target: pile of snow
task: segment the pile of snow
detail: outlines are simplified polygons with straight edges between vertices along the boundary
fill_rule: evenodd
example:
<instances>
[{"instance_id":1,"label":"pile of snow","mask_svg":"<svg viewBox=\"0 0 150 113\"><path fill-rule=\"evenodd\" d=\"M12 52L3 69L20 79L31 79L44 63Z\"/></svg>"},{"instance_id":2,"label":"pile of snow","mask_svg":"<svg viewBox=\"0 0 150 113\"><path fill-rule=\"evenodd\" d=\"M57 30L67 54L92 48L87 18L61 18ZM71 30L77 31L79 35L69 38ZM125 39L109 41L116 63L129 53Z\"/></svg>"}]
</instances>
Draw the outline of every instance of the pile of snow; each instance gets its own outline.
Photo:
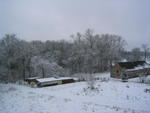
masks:
<instances>
[{"instance_id":1,"label":"pile of snow","mask_svg":"<svg viewBox=\"0 0 150 113\"><path fill-rule=\"evenodd\" d=\"M69 84L55 86L40 88L31 88L26 86L14 84L0 84L0 113L150 113L150 94L148 91L149 88L150 90L150 86L146 84L137 83L133 82L129 82L123 83L119 81L115 81L110 79L108 82L105 82L97 81L95 86L96 88L97 89L92 91L87 88L88 87L86 82L81 82ZM97 74L97 76L109 76L109 73L105 74Z\"/></svg>"}]
</instances>

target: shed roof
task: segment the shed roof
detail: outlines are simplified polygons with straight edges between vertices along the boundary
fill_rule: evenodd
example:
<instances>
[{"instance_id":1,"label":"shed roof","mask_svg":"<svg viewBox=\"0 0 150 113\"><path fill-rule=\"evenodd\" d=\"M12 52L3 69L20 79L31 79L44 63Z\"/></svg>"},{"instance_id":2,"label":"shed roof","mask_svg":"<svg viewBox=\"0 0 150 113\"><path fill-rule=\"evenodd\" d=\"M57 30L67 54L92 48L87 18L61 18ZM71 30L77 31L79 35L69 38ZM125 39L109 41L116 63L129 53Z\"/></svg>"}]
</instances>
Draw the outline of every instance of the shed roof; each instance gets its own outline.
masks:
<instances>
[{"instance_id":1,"label":"shed roof","mask_svg":"<svg viewBox=\"0 0 150 113\"><path fill-rule=\"evenodd\" d=\"M144 61L135 61L133 62L118 62L119 66L126 69L132 69L139 66L142 66L147 63Z\"/></svg>"},{"instance_id":2,"label":"shed roof","mask_svg":"<svg viewBox=\"0 0 150 113\"><path fill-rule=\"evenodd\" d=\"M126 69L126 72L134 71L139 70L146 69L150 69L150 65L149 64L146 64L142 65L135 67L131 69Z\"/></svg>"},{"instance_id":3,"label":"shed roof","mask_svg":"<svg viewBox=\"0 0 150 113\"><path fill-rule=\"evenodd\" d=\"M75 78L67 77L63 77L57 78L52 77L48 78L44 78L36 79L38 82L50 82L55 81L66 80L73 79Z\"/></svg>"}]
</instances>

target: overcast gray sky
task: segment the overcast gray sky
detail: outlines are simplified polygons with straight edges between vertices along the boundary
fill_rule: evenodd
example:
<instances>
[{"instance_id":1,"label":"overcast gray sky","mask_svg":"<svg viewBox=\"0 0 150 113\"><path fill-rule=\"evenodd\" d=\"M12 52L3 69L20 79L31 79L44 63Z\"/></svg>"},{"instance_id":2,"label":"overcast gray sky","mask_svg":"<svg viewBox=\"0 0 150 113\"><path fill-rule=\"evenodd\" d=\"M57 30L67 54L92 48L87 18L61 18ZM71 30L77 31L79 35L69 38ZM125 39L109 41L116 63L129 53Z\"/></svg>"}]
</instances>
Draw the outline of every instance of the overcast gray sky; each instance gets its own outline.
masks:
<instances>
[{"instance_id":1,"label":"overcast gray sky","mask_svg":"<svg viewBox=\"0 0 150 113\"><path fill-rule=\"evenodd\" d=\"M84 32L88 28L92 28L95 32L100 34L105 33L116 34L122 36L128 43L129 48L140 46L145 43L150 45L150 0L0 0L0 37L3 37L7 33L15 33L19 38L27 40L56 40L65 39L70 40L69 36L74 33L78 32Z\"/></svg>"}]
</instances>

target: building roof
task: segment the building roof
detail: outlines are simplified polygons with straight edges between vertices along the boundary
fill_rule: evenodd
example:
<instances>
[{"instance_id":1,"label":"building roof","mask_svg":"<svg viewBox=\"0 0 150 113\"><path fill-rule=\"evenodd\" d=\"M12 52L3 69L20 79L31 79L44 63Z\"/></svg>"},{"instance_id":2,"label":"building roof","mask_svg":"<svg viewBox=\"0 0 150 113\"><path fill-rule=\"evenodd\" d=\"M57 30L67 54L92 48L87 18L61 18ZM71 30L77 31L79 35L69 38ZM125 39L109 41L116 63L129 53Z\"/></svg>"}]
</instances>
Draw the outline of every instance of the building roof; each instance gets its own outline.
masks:
<instances>
[{"instance_id":1,"label":"building roof","mask_svg":"<svg viewBox=\"0 0 150 113\"><path fill-rule=\"evenodd\" d=\"M134 71L139 70L146 69L150 69L150 65L149 64L145 64L143 65L137 66L131 69L126 69L126 72Z\"/></svg>"},{"instance_id":2,"label":"building roof","mask_svg":"<svg viewBox=\"0 0 150 113\"><path fill-rule=\"evenodd\" d=\"M118 62L119 66L126 69L132 69L136 67L145 65L147 63L144 61L135 61L133 62Z\"/></svg>"},{"instance_id":3,"label":"building roof","mask_svg":"<svg viewBox=\"0 0 150 113\"><path fill-rule=\"evenodd\" d=\"M49 78L45 78L35 79L39 82L51 82L55 81L68 80L73 79L74 81L74 78L68 77L61 77L57 78L51 77Z\"/></svg>"}]
</instances>

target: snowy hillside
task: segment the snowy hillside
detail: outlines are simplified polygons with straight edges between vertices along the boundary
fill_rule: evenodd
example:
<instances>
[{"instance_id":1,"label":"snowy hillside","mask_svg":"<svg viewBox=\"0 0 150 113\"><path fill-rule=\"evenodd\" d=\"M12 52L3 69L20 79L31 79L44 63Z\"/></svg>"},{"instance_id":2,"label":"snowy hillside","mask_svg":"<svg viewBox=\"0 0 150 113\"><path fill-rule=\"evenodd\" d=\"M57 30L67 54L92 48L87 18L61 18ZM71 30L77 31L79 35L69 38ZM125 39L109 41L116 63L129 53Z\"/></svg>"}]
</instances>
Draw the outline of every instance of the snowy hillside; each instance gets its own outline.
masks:
<instances>
[{"instance_id":1,"label":"snowy hillside","mask_svg":"<svg viewBox=\"0 0 150 113\"><path fill-rule=\"evenodd\" d=\"M146 84L136 83L132 81L124 83L118 80L111 79L108 81L101 82L97 80L96 85L97 90L91 91L87 88L87 83L85 82L81 82L62 85L48 87L40 88L31 88L28 86L13 84L0 84L0 113L93 113L91 112L98 113L150 113L150 92L145 92L145 89L150 89L150 86ZM108 78L108 73L106 74L107 73L103 74L97 74L97 76L107 76Z\"/></svg>"}]
</instances>

